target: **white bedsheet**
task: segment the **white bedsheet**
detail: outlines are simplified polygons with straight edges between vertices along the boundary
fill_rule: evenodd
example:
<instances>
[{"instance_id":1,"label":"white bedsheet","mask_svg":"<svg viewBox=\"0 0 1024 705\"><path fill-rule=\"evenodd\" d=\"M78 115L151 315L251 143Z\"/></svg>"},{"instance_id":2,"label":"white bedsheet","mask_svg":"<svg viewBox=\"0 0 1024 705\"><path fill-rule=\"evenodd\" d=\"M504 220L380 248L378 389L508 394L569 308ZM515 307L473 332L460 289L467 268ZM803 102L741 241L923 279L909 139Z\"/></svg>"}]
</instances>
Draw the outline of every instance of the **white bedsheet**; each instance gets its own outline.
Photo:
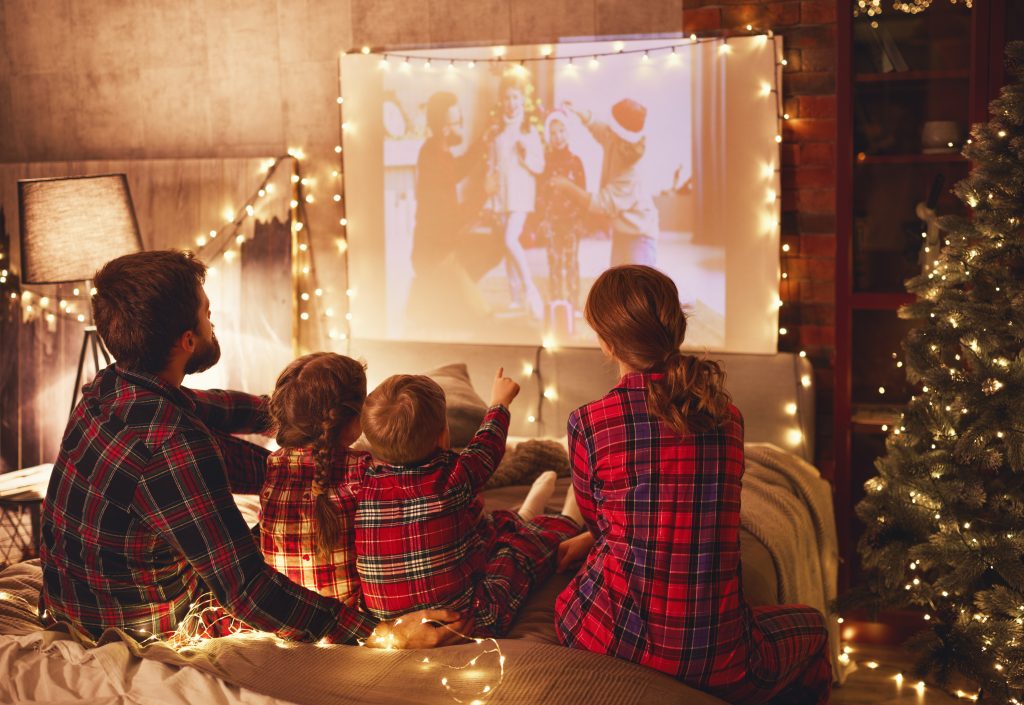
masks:
<instances>
[{"instance_id":1,"label":"white bedsheet","mask_svg":"<svg viewBox=\"0 0 1024 705\"><path fill-rule=\"evenodd\" d=\"M133 656L123 643L109 643L89 650L69 639L54 638L53 633L39 631L20 636L0 635L0 670L6 677L0 680L0 703L34 702L67 705L187 705L199 703L206 705L282 705L286 702L229 684L219 678L192 668L182 668Z\"/></svg>"}]
</instances>

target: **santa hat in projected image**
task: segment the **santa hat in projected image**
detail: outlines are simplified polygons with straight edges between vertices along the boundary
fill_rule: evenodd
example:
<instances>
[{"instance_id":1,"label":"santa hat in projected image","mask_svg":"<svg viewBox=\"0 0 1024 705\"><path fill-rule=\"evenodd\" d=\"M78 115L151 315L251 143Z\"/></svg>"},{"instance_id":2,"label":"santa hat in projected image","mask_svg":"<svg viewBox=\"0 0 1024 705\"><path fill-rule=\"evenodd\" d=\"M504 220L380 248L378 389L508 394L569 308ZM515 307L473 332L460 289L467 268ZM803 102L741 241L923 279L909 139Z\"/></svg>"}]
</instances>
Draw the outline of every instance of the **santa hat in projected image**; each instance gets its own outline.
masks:
<instances>
[{"instance_id":1,"label":"santa hat in projected image","mask_svg":"<svg viewBox=\"0 0 1024 705\"><path fill-rule=\"evenodd\" d=\"M643 133L647 111L645 107L634 100L628 98L615 103L611 109L613 120L610 124L610 128L618 137L631 144L635 144L643 138Z\"/></svg>"}]
</instances>

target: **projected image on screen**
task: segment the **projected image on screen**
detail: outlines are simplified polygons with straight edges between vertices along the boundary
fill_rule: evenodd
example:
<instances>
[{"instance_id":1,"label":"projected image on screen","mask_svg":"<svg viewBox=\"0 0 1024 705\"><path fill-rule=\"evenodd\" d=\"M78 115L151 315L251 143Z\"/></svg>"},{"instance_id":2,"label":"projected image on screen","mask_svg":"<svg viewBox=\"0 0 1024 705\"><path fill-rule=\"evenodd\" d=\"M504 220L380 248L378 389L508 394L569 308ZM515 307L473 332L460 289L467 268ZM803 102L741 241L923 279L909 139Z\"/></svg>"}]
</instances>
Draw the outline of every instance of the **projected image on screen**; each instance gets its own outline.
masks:
<instances>
[{"instance_id":1,"label":"projected image on screen","mask_svg":"<svg viewBox=\"0 0 1024 705\"><path fill-rule=\"evenodd\" d=\"M593 58L608 51L609 43L554 46L548 61L483 61L480 49L447 51L443 62L426 52L412 59L351 56L344 60L346 197L349 213L351 270L359 293L353 301L355 336L461 342L530 344L546 340L569 345L593 345L596 339L582 316L589 285L608 266L637 262L657 267L674 279L691 314L688 342L718 350L728 348L729 285L730 260L750 257L750 248L736 249L733 235L722 232L728 218L705 209L744 208L723 200L727 150L699 140L726 134L724 123L698 133L708 120L720 120L701 83L702 47L668 49L665 42L622 43L623 54ZM633 50L648 45L660 48L654 57ZM747 170L765 179L752 160ZM747 232L747 238L763 240L763 233ZM763 199L753 208L763 215Z\"/></svg>"}]
</instances>

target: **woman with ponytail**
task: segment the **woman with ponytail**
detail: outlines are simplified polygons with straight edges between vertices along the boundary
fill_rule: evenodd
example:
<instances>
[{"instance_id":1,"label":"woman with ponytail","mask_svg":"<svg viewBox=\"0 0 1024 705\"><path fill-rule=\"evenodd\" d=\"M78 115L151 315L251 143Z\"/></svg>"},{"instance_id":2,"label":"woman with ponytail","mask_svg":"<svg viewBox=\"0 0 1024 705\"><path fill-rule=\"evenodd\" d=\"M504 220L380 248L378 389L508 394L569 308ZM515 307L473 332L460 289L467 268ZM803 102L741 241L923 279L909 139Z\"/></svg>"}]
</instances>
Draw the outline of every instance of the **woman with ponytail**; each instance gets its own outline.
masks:
<instances>
[{"instance_id":1,"label":"woman with ponytail","mask_svg":"<svg viewBox=\"0 0 1024 705\"><path fill-rule=\"evenodd\" d=\"M555 625L560 640L568 646L611 655L660 670L731 703L827 703L832 681L824 618L809 606L749 607L744 600L740 578L739 513L744 454L742 417L724 388L724 373L717 363L680 352L687 326L675 284L662 273L648 266L628 265L608 269L593 283L584 312L605 354L617 364L622 378L607 395L572 412L567 425L575 495L588 531L563 543L559 551L560 570L584 561L575 577L557 599Z\"/></svg>"},{"instance_id":2,"label":"woman with ponytail","mask_svg":"<svg viewBox=\"0 0 1024 705\"><path fill-rule=\"evenodd\" d=\"M360 593L355 561L353 522L358 492L368 455L347 449L361 434L359 417L368 390L364 367L353 359L333 353L319 352L300 357L287 366L278 379L269 405L280 449L269 456L266 480L261 493L261 545L266 562L297 584L355 606Z\"/></svg>"}]
</instances>

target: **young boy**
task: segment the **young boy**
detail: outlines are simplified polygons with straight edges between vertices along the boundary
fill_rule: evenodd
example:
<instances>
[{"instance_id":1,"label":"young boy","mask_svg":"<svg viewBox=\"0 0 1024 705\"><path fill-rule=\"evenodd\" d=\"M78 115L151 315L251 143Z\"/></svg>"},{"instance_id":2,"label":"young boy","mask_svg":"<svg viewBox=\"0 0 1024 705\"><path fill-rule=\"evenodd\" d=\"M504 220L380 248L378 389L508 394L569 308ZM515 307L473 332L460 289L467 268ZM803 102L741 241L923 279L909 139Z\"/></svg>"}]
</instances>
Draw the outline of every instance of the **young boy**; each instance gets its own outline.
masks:
<instances>
[{"instance_id":1,"label":"young boy","mask_svg":"<svg viewBox=\"0 0 1024 705\"><path fill-rule=\"evenodd\" d=\"M474 636L500 636L506 634L531 589L553 574L559 542L579 533L581 517L573 499L567 501L562 516L539 515L553 491L554 472L541 474L518 512L500 510L487 514L477 493L493 473L503 455L510 416L508 407L520 388L499 369L493 383L491 405L477 434L460 454L450 449L444 392L436 382L425 376L397 375L387 379L365 399L361 420L374 459L364 478L355 519L357 566L366 606L372 614L396 616L410 612L410 605L443 605L469 614L475 622Z\"/></svg>"}]
</instances>

